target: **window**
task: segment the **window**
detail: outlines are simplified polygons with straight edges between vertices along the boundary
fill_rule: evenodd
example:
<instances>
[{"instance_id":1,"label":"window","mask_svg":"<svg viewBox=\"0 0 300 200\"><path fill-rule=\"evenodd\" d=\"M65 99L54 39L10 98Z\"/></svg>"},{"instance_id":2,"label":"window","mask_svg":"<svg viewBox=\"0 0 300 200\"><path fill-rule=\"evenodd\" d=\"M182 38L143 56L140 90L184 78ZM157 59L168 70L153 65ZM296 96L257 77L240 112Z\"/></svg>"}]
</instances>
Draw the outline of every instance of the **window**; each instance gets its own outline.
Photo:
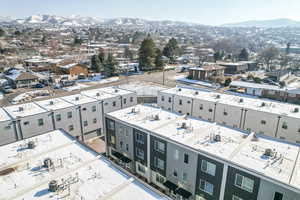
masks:
<instances>
[{"instance_id":1,"label":"window","mask_svg":"<svg viewBox=\"0 0 300 200\"><path fill-rule=\"evenodd\" d=\"M27 121L23 123L25 126L31 124L29 123L31 122Z\"/></svg>"},{"instance_id":2,"label":"window","mask_svg":"<svg viewBox=\"0 0 300 200\"><path fill-rule=\"evenodd\" d=\"M130 102L133 102L133 97L130 97Z\"/></svg>"},{"instance_id":3,"label":"window","mask_svg":"<svg viewBox=\"0 0 300 200\"><path fill-rule=\"evenodd\" d=\"M92 112L96 112L96 106L92 106Z\"/></svg>"},{"instance_id":4,"label":"window","mask_svg":"<svg viewBox=\"0 0 300 200\"><path fill-rule=\"evenodd\" d=\"M123 141L120 141L120 147L123 148Z\"/></svg>"},{"instance_id":5,"label":"window","mask_svg":"<svg viewBox=\"0 0 300 200\"><path fill-rule=\"evenodd\" d=\"M44 124L44 123L43 119L38 119L38 124L39 126L43 126Z\"/></svg>"},{"instance_id":6,"label":"window","mask_svg":"<svg viewBox=\"0 0 300 200\"><path fill-rule=\"evenodd\" d=\"M69 125L68 129L69 131L73 131L74 130L74 126L73 125Z\"/></svg>"},{"instance_id":7,"label":"window","mask_svg":"<svg viewBox=\"0 0 300 200\"><path fill-rule=\"evenodd\" d=\"M203 110L203 105L201 104L200 106L200 110Z\"/></svg>"},{"instance_id":8,"label":"window","mask_svg":"<svg viewBox=\"0 0 300 200\"><path fill-rule=\"evenodd\" d=\"M187 101L188 104L192 103L190 102L192 101Z\"/></svg>"},{"instance_id":9,"label":"window","mask_svg":"<svg viewBox=\"0 0 300 200\"><path fill-rule=\"evenodd\" d=\"M189 155L188 154L184 154L184 163L188 164L189 160Z\"/></svg>"},{"instance_id":10,"label":"window","mask_svg":"<svg viewBox=\"0 0 300 200\"><path fill-rule=\"evenodd\" d=\"M127 100L125 97L123 100L124 105L125 103L126 105Z\"/></svg>"},{"instance_id":11,"label":"window","mask_svg":"<svg viewBox=\"0 0 300 200\"><path fill-rule=\"evenodd\" d=\"M237 196L233 195L232 200L243 200L243 199Z\"/></svg>"},{"instance_id":12,"label":"window","mask_svg":"<svg viewBox=\"0 0 300 200\"><path fill-rule=\"evenodd\" d=\"M161 96L161 101L164 101L164 96Z\"/></svg>"},{"instance_id":13,"label":"window","mask_svg":"<svg viewBox=\"0 0 300 200\"><path fill-rule=\"evenodd\" d=\"M82 108L83 112L84 111L88 110L86 108Z\"/></svg>"},{"instance_id":14,"label":"window","mask_svg":"<svg viewBox=\"0 0 300 200\"><path fill-rule=\"evenodd\" d=\"M182 177L183 181L187 181L188 179L188 174L185 172L183 172L183 176Z\"/></svg>"},{"instance_id":15,"label":"window","mask_svg":"<svg viewBox=\"0 0 300 200\"><path fill-rule=\"evenodd\" d=\"M69 119L72 118L72 112L68 112L67 115L68 120Z\"/></svg>"},{"instance_id":16,"label":"window","mask_svg":"<svg viewBox=\"0 0 300 200\"><path fill-rule=\"evenodd\" d=\"M126 151L129 151L129 146L130 145L126 144Z\"/></svg>"},{"instance_id":17,"label":"window","mask_svg":"<svg viewBox=\"0 0 300 200\"><path fill-rule=\"evenodd\" d=\"M225 110L223 113L224 116L227 116L228 114Z\"/></svg>"},{"instance_id":18,"label":"window","mask_svg":"<svg viewBox=\"0 0 300 200\"><path fill-rule=\"evenodd\" d=\"M114 107L116 106L116 102L114 100L112 103L113 108Z\"/></svg>"},{"instance_id":19,"label":"window","mask_svg":"<svg viewBox=\"0 0 300 200\"><path fill-rule=\"evenodd\" d=\"M300 127L298 130L298 133L300 133Z\"/></svg>"},{"instance_id":20,"label":"window","mask_svg":"<svg viewBox=\"0 0 300 200\"><path fill-rule=\"evenodd\" d=\"M274 200L283 200L283 194L278 192L275 192L274 196Z\"/></svg>"},{"instance_id":21,"label":"window","mask_svg":"<svg viewBox=\"0 0 300 200\"><path fill-rule=\"evenodd\" d=\"M93 120L94 125L95 124L97 123L97 119L95 117Z\"/></svg>"},{"instance_id":22,"label":"window","mask_svg":"<svg viewBox=\"0 0 300 200\"><path fill-rule=\"evenodd\" d=\"M265 120L261 120L261 124L264 125L266 124L266 121Z\"/></svg>"},{"instance_id":23,"label":"window","mask_svg":"<svg viewBox=\"0 0 300 200\"><path fill-rule=\"evenodd\" d=\"M202 160L201 169L201 171L211 175L214 176L215 176L216 166L216 165L212 163L205 160Z\"/></svg>"},{"instance_id":24,"label":"window","mask_svg":"<svg viewBox=\"0 0 300 200\"><path fill-rule=\"evenodd\" d=\"M179 159L179 152L176 148L174 152L174 159L177 160Z\"/></svg>"},{"instance_id":25,"label":"window","mask_svg":"<svg viewBox=\"0 0 300 200\"><path fill-rule=\"evenodd\" d=\"M107 120L107 127L109 130L113 130L114 131L115 130L114 121L110 120Z\"/></svg>"},{"instance_id":26,"label":"window","mask_svg":"<svg viewBox=\"0 0 300 200\"><path fill-rule=\"evenodd\" d=\"M144 174L146 170L145 171L145 167L139 164L138 165L138 171Z\"/></svg>"},{"instance_id":27,"label":"window","mask_svg":"<svg viewBox=\"0 0 300 200\"><path fill-rule=\"evenodd\" d=\"M136 148L136 156L140 159L144 160L144 151L142 149L138 148Z\"/></svg>"},{"instance_id":28,"label":"window","mask_svg":"<svg viewBox=\"0 0 300 200\"><path fill-rule=\"evenodd\" d=\"M183 112L180 110L177 112L181 114Z\"/></svg>"},{"instance_id":29,"label":"window","mask_svg":"<svg viewBox=\"0 0 300 200\"><path fill-rule=\"evenodd\" d=\"M139 133L136 133L136 141L141 144L144 144L144 135Z\"/></svg>"},{"instance_id":30,"label":"window","mask_svg":"<svg viewBox=\"0 0 300 200\"><path fill-rule=\"evenodd\" d=\"M111 144L115 144L115 136L110 136L110 138Z\"/></svg>"},{"instance_id":31,"label":"window","mask_svg":"<svg viewBox=\"0 0 300 200\"><path fill-rule=\"evenodd\" d=\"M243 176L239 174L236 174L235 181L235 186L239 187L244 190L252 193L253 191L254 184L254 180L251 179Z\"/></svg>"},{"instance_id":32,"label":"window","mask_svg":"<svg viewBox=\"0 0 300 200\"><path fill-rule=\"evenodd\" d=\"M178 173L176 168L174 168L173 172L173 176L176 177L178 176Z\"/></svg>"},{"instance_id":33,"label":"window","mask_svg":"<svg viewBox=\"0 0 300 200\"><path fill-rule=\"evenodd\" d=\"M286 130L287 128L288 130L288 126L286 122L283 122L282 124L282 128Z\"/></svg>"},{"instance_id":34,"label":"window","mask_svg":"<svg viewBox=\"0 0 300 200\"><path fill-rule=\"evenodd\" d=\"M159 141L155 140L154 143L154 150L162 153L165 153L165 143L163 143Z\"/></svg>"},{"instance_id":35,"label":"window","mask_svg":"<svg viewBox=\"0 0 300 200\"><path fill-rule=\"evenodd\" d=\"M172 101L171 97L169 97L168 100L169 103L173 102Z\"/></svg>"},{"instance_id":36,"label":"window","mask_svg":"<svg viewBox=\"0 0 300 200\"><path fill-rule=\"evenodd\" d=\"M56 116L56 121L61 121L61 116L62 115L58 114Z\"/></svg>"},{"instance_id":37,"label":"window","mask_svg":"<svg viewBox=\"0 0 300 200\"><path fill-rule=\"evenodd\" d=\"M200 190L203 191L208 194L213 195L214 185L204 180L200 179Z\"/></svg>"},{"instance_id":38,"label":"window","mask_svg":"<svg viewBox=\"0 0 300 200\"><path fill-rule=\"evenodd\" d=\"M5 126L5 130L7 130L11 129L11 126Z\"/></svg>"},{"instance_id":39,"label":"window","mask_svg":"<svg viewBox=\"0 0 300 200\"><path fill-rule=\"evenodd\" d=\"M214 111L210 108L209 111L210 112Z\"/></svg>"},{"instance_id":40,"label":"window","mask_svg":"<svg viewBox=\"0 0 300 200\"><path fill-rule=\"evenodd\" d=\"M88 121L84 121L84 123L83 123L85 127L88 126Z\"/></svg>"},{"instance_id":41,"label":"window","mask_svg":"<svg viewBox=\"0 0 300 200\"><path fill-rule=\"evenodd\" d=\"M164 162L164 161L157 157L154 157L154 166L159 169L164 170L165 163Z\"/></svg>"},{"instance_id":42,"label":"window","mask_svg":"<svg viewBox=\"0 0 300 200\"><path fill-rule=\"evenodd\" d=\"M179 105L182 105L182 100L180 99L179 101Z\"/></svg>"}]
</instances>

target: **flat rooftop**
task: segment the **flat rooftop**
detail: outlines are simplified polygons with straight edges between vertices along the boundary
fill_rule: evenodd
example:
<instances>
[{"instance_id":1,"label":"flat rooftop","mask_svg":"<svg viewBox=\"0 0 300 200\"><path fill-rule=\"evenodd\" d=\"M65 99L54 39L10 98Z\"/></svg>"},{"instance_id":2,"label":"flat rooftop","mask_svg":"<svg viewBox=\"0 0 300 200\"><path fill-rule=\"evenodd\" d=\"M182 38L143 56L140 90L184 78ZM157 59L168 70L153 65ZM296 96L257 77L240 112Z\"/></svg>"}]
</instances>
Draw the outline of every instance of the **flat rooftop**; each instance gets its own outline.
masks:
<instances>
[{"instance_id":1,"label":"flat rooftop","mask_svg":"<svg viewBox=\"0 0 300 200\"><path fill-rule=\"evenodd\" d=\"M97 101L96 99L80 94L76 94L74 95L61 97L61 99L62 99L71 103L75 105L80 105L90 103Z\"/></svg>"},{"instance_id":2,"label":"flat rooftop","mask_svg":"<svg viewBox=\"0 0 300 200\"><path fill-rule=\"evenodd\" d=\"M0 122L11 120L11 119L8 114L4 111L4 109L0 107Z\"/></svg>"},{"instance_id":3,"label":"flat rooftop","mask_svg":"<svg viewBox=\"0 0 300 200\"><path fill-rule=\"evenodd\" d=\"M25 117L34 115L47 112L47 110L42 108L36 104L32 102L23 104L19 105L15 105L6 107L3 108L14 118L21 117Z\"/></svg>"},{"instance_id":4,"label":"flat rooftop","mask_svg":"<svg viewBox=\"0 0 300 200\"><path fill-rule=\"evenodd\" d=\"M53 98L55 99L51 99L40 101L34 102L37 104L49 111L53 110L57 110L66 108L74 106L74 105L70 103L59 98Z\"/></svg>"},{"instance_id":5,"label":"flat rooftop","mask_svg":"<svg viewBox=\"0 0 300 200\"><path fill-rule=\"evenodd\" d=\"M118 96L119 95L107 93L102 90L98 89L94 89L92 90L82 91L81 94L84 95L88 96L89 97L94 98L98 100L101 100L113 98Z\"/></svg>"},{"instance_id":6,"label":"flat rooftop","mask_svg":"<svg viewBox=\"0 0 300 200\"><path fill-rule=\"evenodd\" d=\"M94 200L111 199L117 200L121 199L154 200L158 200L169 199L162 194L155 191L121 169L103 157L97 154L87 147L79 143L62 131L57 130L42 135L25 140L0 147L0 199L5 200L47 199L51 200L62 199ZM48 184L53 180L57 181L59 188L57 192L50 192ZM52 164L49 168L45 167L45 159L50 159ZM28 142L33 142L37 146L33 149L28 149Z\"/></svg>"},{"instance_id":7,"label":"flat rooftop","mask_svg":"<svg viewBox=\"0 0 300 200\"><path fill-rule=\"evenodd\" d=\"M257 174L258 176L263 175L268 178L273 179L284 184L292 186L300 191L300 168L295 168L295 166L300 166L300 159L298 155L300 151L300 146L281 141L268 137L262 135L248 134L242 131L234 129L213 123L173 113L150 106L142 105L139 105L121 110L112 112L106 115L141 129L150 131L158 135L191 148L195 150L215 157L245 168ZM264 155L267 150L271 150L272 156ZM220 141L216 141L216 137L220 137Z\"/></svg>"},{"instance_id":8,"label":"flat rooftop","mask_svg":"<svg viewBox=\"0 0 300 200\"><path fill-rule=\"evenodd\" d=\"M249 96L243 96L219 93L211 91L186 88L177 87L161 91L163 93L175 94L181 96L185 96L190 97L196 99L203 100L211 102L216 102L230 105L242 108L250 109L265 112L281 115L290 116L296 118L300 118L300 106L295 104L283 103L266 99L252 98ZM299 112L295 112L295 108L299 108ZM197 90L198 94L195 94Z\"/></svg>"},{"instance_id":9,"label":"flat rooftop","mask_svg":"<svg viewBox=\"0 0 300 200\"><path fill-rule=\"evenodd\" d=\"M99 88L99 90L107 93L118 95L123 95L132 94L133 92L128 90L120 89L122 88L112 86L112 87Z\"/></svg>"}]
</instances>

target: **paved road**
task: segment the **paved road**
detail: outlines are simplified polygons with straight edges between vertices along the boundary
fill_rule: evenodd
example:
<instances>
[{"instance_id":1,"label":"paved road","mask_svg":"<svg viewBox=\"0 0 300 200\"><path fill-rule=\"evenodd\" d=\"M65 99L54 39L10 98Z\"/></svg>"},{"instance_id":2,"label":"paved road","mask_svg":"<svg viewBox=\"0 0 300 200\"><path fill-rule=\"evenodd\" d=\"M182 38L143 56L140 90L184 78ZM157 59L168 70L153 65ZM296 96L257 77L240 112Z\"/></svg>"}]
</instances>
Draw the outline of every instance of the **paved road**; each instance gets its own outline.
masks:
<instances>
[{"instance_id":1,"label":"paved road","mask_svg":"<svg viewBox=\"0 0 300 200\"><path fill-rule=\"evenodd\" d=\"M35 90L43 90L48 89L50 92L51 96L49 97L41 98L40 100L56 97L58 97L75 94L83 90L95 89L98 88L110 86L115 86L129 83L138 82L147 82L149 83L163 85L167 87L175 87L176 85L176 81L173 76L180 75L184 75L183 73L179 73L175 70L169 70L171 71L159 72L152 72L154 73L145 72L144 74L127 76L119 76L119 80L115 82L98 84L92 85L89 87L80 90L72 91L67 91L60 89L59 90L48 87L41 89L24 88L18 89L13 93L11 94L5 95L4 99L0 101L0 105L2 106L6 106L11 105L11 101L17 96L23 93ZM164 76L164 80L163 82L163 78Z\"/></svg>"}]
</instances>

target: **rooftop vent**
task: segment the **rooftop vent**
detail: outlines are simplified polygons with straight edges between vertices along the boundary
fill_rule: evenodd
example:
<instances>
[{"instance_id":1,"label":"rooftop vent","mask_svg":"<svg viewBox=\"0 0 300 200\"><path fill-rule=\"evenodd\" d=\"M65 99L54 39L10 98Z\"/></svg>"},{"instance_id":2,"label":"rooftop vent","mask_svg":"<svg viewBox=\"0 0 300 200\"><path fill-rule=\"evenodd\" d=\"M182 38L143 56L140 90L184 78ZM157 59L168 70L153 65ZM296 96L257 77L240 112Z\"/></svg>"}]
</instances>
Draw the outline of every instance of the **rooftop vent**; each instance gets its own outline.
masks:
<instances>
[{"instance_id":1,"label":"rooftop vent","mask_svg":"<svg viewBox=\"0 0 300 200\"><path fill-rule=\"evenodd\" d=\"M118 89L115 89L114 92L117 93L118 93Z\"/></svg>"},{"instance_id":2,"label":"rooftop vent","mask_svg":"<svg viewBox=\"0 0 300 200\"><path fill-rule=\"evenodd\" d=\"M216 99L220 99L221 96L218 94L217 96L216 94Z\"/></svg>"},{"instance_id":3,"label":"rooftop vent","mask_svg":"<svg viewBox=\"0 0 300 200\"><path fill-rule=\"evenodd\" d=\"M159 115L157 113L154 117L154 120L159 120Z\"/></svg>"},{"instance_id":4,"label":"rooftop vent","mask_svg":"<svg viewBox=\"0 0 300 200\"><path fill-rule=\"evenodd\" d=\"M264 155L267 156L273 156L274 155L274 151L272 149L268 148L266 149L265 150Z\"/></svg>"},{"instance_id":5,"label":"rooftop vent","mask_svg":"<svg viewBox=\"0 0 300 200\"><path fill-rule=\"evenodd\" d=\"M299 108L294 108L294 113L298 113L299 112Z\"/></svg>"},{"instance_id":6,"label":"rooftop vent","mask_svg":"<svg viewBox=\"0 0 300 200\"><path fill-rule=\"evenodd\" d=\"M182 129L186 129L187 127L187 126L186 122L182 122L181 127Z\"/></svg>"},{"instance_id":7,"label":"rooftop vent","mask_svg":"<svg viewBox=\"0 0 300 200\"><path fill-rule=\"evenodd\" d=\"M132 108L131 113L136 113L136 109L134 108Z\"/></svg>"},{"instance_id":8,"label":"rooftop vent","mask_svg":"<svg viewBox=\"0 0 300 200\"><path fill-rule=\"evenodd\" d=\"M216 142L220 142L221 140L221 135L218 134L214 136L214 141Z\"/></svg>"},{"instance_id":9,"label":"rooftop vent","mask_svg":"<svg viewBox=\"0 0 300 200\"><path fill-rule=\"evenodd\" d=\"M53 163L51 159L50 158L46 158L43 162L44 165L42 166L46 168L51 168L53 165Z\"/></svg>"},{"instance_id":10,"label":"rooftop vent","mask_svg":"<svg viewBox=\"0 0 300 200\"><path fill-rule=\"evenodd\" d=\"M265 104L267 103L263 102L261 103L261 107L263 107L267 105Z\"/></svg>"},{"instance_id":11,"label":"rooftop vent","mask_svg":"<svg viewBox=\"0 0 300 200\"><path fill-rule=\"evenodd\" d=\"M18 111L19 109L19 113L20 112L24 111L24 108L23 107L19 107Z\"/></svg>"},{"instance_id":12,"label":"rooftop vent","mask_svg":"<svg viewBox=\"0 0 300 200\"><path fill-rule=\"evenodd\" d=\"M239 100L239 103L243 103L244 101L243 97L242 99L241 97Z\"/></svg>"},{"instance_id":13,"label":"rooftop vent","mask_svg":"<svg viewBox=\"0 0 300 200\"><path fill-rule=\"evenodd\" d=\"M27 144L28 149L34 149L36 146L34 142L35 141L29 141Z\"/></svg>"},{"instance_id":14,"label":"rooftop vent","mask_svg":"<svg viewBox=\"0 0 300 200\"><path fill-rule=\"evenodd\" d=\"M195 95L198 95L200 93L197 91L196 90Z\"/></svg>"},{"instance_id":15,"label":"rooftop vent","mask_svg":"<svg viewBox=\"0 0 300 200\"><path fill-rule=\"evenodd\" d=\"M51 192L56 192L57 191L59 187L57 181L55 180L53 180L49 182L48 186L48 190Z\"/></svg>"},{"instance_id":16,"label":"rooftop vent","mask_svg":"<svg viewBox=\"0 0 300 200\"><path fill-rule=\"evenodd\" d=\"M79 96L75 97L75 101L79 101L79 97L77 97Z\"/></svg>"},{"instance_id":17,"label":"rooftop vent","mask_svg":"<svg viewBox=\"0 0 300 200\"><path fill-rule=\"evenodd\" d=\"M49 102L50 105L54 105L54 102L52 101Z\"/></svg>"},{"instance_id":18,"label":"rooftop vent","mask_svg":"<svg viewBox=\"0 0 300 200\"><path fill-rule=\"evenodd\" d=\"M182 89L180 88L178 88L178 91L182 91Z\"/></svg>"},{"instance_id":19,"label":"rooftop vent","mask_svg":"<svg viewBox=\"0 0 300 200\"><path fill-rule=\"evenodd\" d=\"M254 132L252 139L251 137L251 141L254 141L252 142L258 141L258 138L256 134Z\"/></svg>"},{"instance_id":20,"label":"rooftop vent","mask_svg":"<svg viewBox=\"0 0 300 200\"><path fill-rule=\"evenodd\" d=\"M96 93L96 96L100 96L100 93Z\"/></svg>"}]
</instances>

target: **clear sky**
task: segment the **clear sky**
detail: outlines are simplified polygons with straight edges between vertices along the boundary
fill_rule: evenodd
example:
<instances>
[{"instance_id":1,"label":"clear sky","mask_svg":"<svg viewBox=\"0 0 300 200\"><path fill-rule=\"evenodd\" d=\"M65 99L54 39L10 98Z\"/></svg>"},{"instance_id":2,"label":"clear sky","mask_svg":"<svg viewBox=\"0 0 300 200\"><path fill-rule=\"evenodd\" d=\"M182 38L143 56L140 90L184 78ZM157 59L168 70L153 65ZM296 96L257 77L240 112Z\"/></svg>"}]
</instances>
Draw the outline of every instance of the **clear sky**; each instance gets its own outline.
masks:
<instances>
[{"instance_id":1,"label":"clear sky","mask_svg":"<svg viewBox=\"0 0 300 200\"><path fill-rule=\"evenodd\" d=\"M9 16L21 18L31 15L42 14L52 14L66 16L72 15L93 16L104 18L127 17L135 17L156 20L175 20L200 23L202 24L217 25L227 23L251 20L256 20L282 18L288 18L300 21L300 0L0 0L0 16Z\"/></svg>"}]
</instances>

